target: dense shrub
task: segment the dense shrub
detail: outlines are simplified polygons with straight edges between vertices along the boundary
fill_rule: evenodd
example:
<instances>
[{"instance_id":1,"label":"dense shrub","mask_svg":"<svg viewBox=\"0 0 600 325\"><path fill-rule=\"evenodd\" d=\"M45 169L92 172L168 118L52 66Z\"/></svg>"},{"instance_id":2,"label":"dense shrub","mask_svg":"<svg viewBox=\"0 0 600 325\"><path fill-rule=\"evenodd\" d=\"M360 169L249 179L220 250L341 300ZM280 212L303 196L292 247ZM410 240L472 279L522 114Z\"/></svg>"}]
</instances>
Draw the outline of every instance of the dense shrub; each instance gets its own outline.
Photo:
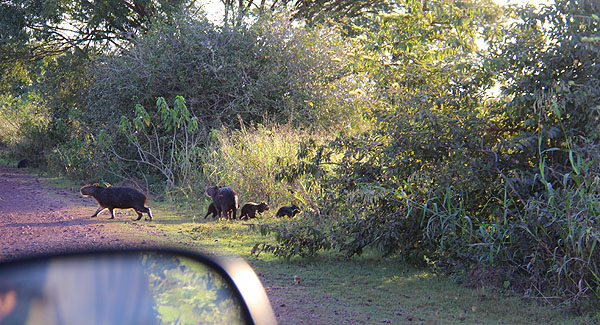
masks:
<instances>
[{"instance_id":1,"label":"dense shrub","mask_svg":"<svg viewBox=\"0 0 600 325\"><path fill-rule=\"evenodd\" d=\"M231 127L239 126L238 115L246 123L259 122L266 118L280 122L292 121L303 124L314 123L335 123L340 119L355 114L353 104L334 97L339 96L350 86L338 85L344 81L344 68L347 63L345 45L335 29L306 29L295 26L283 16L273 16L262 19L250 25L232 29L225 27L221 28L201 19L182 17L171 25L157 24L133 42L131 47L96 62L92 68L94 84L90 91L87 113L90 122L116 121L137 103L149 108L159 96L171 101L177 96L183 96L191 113L198 118L200 130L206 134L213 128L223 125Z\"/></svg>"},{"instance_id":2,"label":"dense shrub","mask_svg":"<svg viewBox=\"0 0 600 325\"><path fill-rule=\"evenodd\" d=\"M165 145L137 138L136 130L129 128L127 132L113 133L113 128L124 118L133 122L140 117L153 129L151 138L166 140L171 136L176 144L187 140L186 134L193 137L194 145L185 150L187 165L198 166L200 148L213 145L209 142L211 130L222 128L235 129L261 122L282 123L310 128L335 125L339 128L360 124L360 110L369 105L367 93L351 93L363 82L356 76L347 77L347 46L336 29L304 28L293 24L282 15L262 18L255 22L234 28L215 26L201 18L181 17L169 25L157 23L145 33L132 41L130 47L95 61L89 68L93 81L89 91L88 102L80 117L87 128L97 136L101 134L110 135L107 150L125 166L139 169L140 162L148 173L160 176L167 190L179 189L189 194L194 173L202 173L195 167L184 175L176 172L177 168L147 163L150 158L139 156L141 147L146 152L168 149ZM163 98L170 106L178 97L185 98L186 109L197 124L193 133L180 132L175 136L168 127L155 127L164 124L156 98ZM250 176L243 176L235 180L243 187L252 180ZM146 118L138 113L140 106L148 113ZM183 162L177 157L167 164ZM217 184L223 180L211 179Z\"/></svg>"},{"instance_id":3,"label":"dense shrub","mask_svg":"<svg viewBox=\"0 0 600 325\"><path fill-rule=\"evenodd\" d=\"M328 240L346 255L360 254L365 248L373 247L385 255L400 253L407 259L419 264L423 263L425 253L434 254L441 250L460 249L464 239L469 237L474 226L470 220L476 214L490 213L487 207L478 205L481 201L474 202L459 198L464 195L479 195L479 200L496 193L488 191L496 188L501 177L487 168L489 158L479 150L477 133L482 132L481 122L474 112L462 115L460 120L456 120L456 111L442 111L435 105L424 104L420 107L377 112L376 130L358 136L344 135L324 145L308 142L301 146L296 161L283 165L278 176L283 180L294 182L300 177L312 181L315 187L319 187L318 207L321 212L332 216L318 228L330 233Z\"/></svg>"},{"instance_id":4,"label":"dense shrub","mask_svg":"<svg viewBox=\"0 0 600 325\"><path fill-rule=\"evenodd\" d=\"M15 160L26 158L30 161L37 165L44 161L43 153L51 146L49 139L47 139L47 132L50 119L43 101L37 94L30 94L25 96L15 97L9 95L5 95L0 98L0 144L10 149L10 156Z\"/></svg>"},{"instance_id":5,"label":"dense shrub","mask_svg":"<svg viewBox=\"0 0 600 325\"><path fill-rule=\"evenodd\" d=\"M586 1L558 1L557 5L538 12L529 9L520 11L523 22L512 26L492 50L493 56L481 66L476 61L466 62L472 68L456 75L449 73L450 62L416 71L404 66L413 73L405 79L411 83L392 85L386 93L391 108L372 112L375 129L360 136L343 135L326 146L301 145L297 162L283 167L281 175L286 179L309 175L324 189L318 201L325 212L331 214L329 221L310 225L321 234L321 245L302 246L306 231L267 227L264 231L277 233L280 247L270 247L273 252L303 252L311 247L335 248L348 255L360 254L364 248L375 248L383 254L398 253L408 261L438 263L449 261L463 265L482 263L506 267L530 280L520 287L531 295L552 295L574 303L587 296L600 297L597 245L599 240L597 175L598 155L596 114L598 102L598 30L597 3ZM507 94L506 101L494 103L483 101L478 89L488 84L488 76L477 72L478 67L499 73ZM458 59L455 67L464 67L466 63Z\"/></svg>"},{"instance_id":6,"label":"dense shrub","mask_svg":"<svg viewBox=\"0 0 600 325\"><path fill-rule=\"evenodd\" d=\"M71 172L72 162L80 159L81 152L72 142L90 142L90 135L84 133L79 117L83 103L83 95L88 84L85 76L85 65L93 55L89 52L75 49L60 54L24 64L15 64L22 79L12 83L13 92L6 91L1 95L0 124L0 139L9 149L10 154L18 159L26 157L35 165L41 167L50 164L50 168L59 172ZM76 167L82 171L87 170L90 175L96 172L92 164L81 164ZM72 173L73 176L82 174ZM70 146L72 150L66 148Z\"/></svg>"},{"instance_id":7,"label":"dense shrub","mask_svg":"<svg viewBox=\"0 0 600 325\"><path fill-rule=\"evenodd\" d=\"M500 140L494 150L499 157L510 157L516 164L506 172L507 196L503 201L508 214L504 222L490 225L489 238L483 241L494 247L499 263L509 264L530 277L533 292L538 295L550 293L574 301L585 296L594 295L600 298L597 256L594 252L599 239L599 229L597 223L597 166L600 159L597 147L598 134L597 107L600 103L599 52L598 34L600 20L596 14L600 8L598 3L593 1L561 1L537 11L529 9L518 11L523 21L508 29L493 58L494 62L500 62L506 93L511 96L499 117L497 127L493 134Z\"/></svg>"}]
</instances>

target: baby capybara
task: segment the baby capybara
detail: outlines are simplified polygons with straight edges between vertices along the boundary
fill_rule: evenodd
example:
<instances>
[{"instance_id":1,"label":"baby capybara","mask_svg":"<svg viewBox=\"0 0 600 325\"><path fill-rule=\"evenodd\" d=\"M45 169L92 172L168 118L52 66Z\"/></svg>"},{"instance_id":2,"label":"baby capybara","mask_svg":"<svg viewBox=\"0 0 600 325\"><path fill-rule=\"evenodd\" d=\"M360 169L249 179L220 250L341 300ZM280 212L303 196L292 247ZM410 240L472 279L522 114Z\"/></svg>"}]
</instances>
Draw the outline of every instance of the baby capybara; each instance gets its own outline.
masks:
<instances>
[{"instance_id":1,"label":"baby capybara","mask_svg":"<svg viewBox=\"0 0 600 325\"><path fill-rule=\"evenodd\" d=\"M212 219L217 216L218 214L218 213L214 203L210 203L209 207L208 205L208 210L205 216L205 220L210 214Z\"/></svg>"},{"instance_id":2,"label":"baby capybara","mask_svg":"<svg viewBox=\"0 0 600 325\"><path fill-rule=\"evenodd\" d=\"M30 164L28 160L27 159L24 159L20 160L17 164L17 168L25 168L29 167Z\"/></svg>"},{"instance_id":3,"label":"baby capybara","mask_svg":"<svg viewBox=\"0 0 600 325\"><path fill-rule=\"evenodd\" d=\"M259 204L252 202L247 202L241 209L240 219L245 220L249 219L250 218L256 218L256 212L262 213L262 212L266 211L270 208L267 203L263 202Z\"/></svg>"},{"instance_id":4,"label":"baby capybara","mask_svg":"<svg viewBox=\"0 0 600 325\"><path fill-rule=\"evenodd\" d=\"M276 214L276 217L281 217L285 216L292 217L292 219L295 215L296 214L300 212L300 211L299 207L293 204L289 206L284 206L279 209Z\"/></svg>"},{"instance_id":5,"label":"baby capybara","mask_svg":"<svg viewBox=\"0 0 600 325\"><path fill-rule=\"evenodd\" d=\"M120 209L134 209L138 215L136 220L140 220L142 216L142 213L147 213L149 217L145 219L151 222L152 218L150 209L145 206L147 199L146 195L135 189L126 187L102 187L97 184L85 185L80 190L82 195L95 198L100 206L96 212L90 217L95 217L104 209L108 209L112 215L110 219L114 219L113 209L117 208Z\"/></svg>"},{"instance_id":6,"label":"baby capybara","mask_svg":"<svg viewBox=\"0 0 600 325\"><path fill-rule=\"evenodd\" d=\"M239 207L238 197L235 191L228 187L212 186L214 187L207 187L206 191L208 196L212 198L219 217L222 215L227 219L236 219L236 212Z\"/></svg>"}]
</instances>

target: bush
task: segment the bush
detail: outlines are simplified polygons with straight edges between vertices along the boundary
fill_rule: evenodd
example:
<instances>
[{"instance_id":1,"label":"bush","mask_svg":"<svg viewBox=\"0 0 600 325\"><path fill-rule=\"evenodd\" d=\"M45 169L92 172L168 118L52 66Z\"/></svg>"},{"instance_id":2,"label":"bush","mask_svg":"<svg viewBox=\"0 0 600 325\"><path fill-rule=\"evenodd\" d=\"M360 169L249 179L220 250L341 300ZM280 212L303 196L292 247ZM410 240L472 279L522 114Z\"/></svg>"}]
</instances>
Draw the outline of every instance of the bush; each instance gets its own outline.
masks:
<instances>
[{"instance_id":1,"label":"bush","mask_svg":"<svg viewBox=\"0 0 600 325\"><path fill-rule=\"evenodd\" d=\"M184 173L172 164L184 163L180 156L165 164L148 164L149 159L137 157L136 152L161 151L172 132L164 128L153 128L152 139L159 139L160 144L136 134L131 128L128 132L114 133L113 129L123 118L133 122L141 116L137 108L147 108L149 124L160 125L160 113L154 111L156 98L164 98L164 102L173 103L178 98L185 98L185 107L197 125L194 135L194 150L214 146L211 138L220 128L239 129L244 133L244 128L259 123L283 123L317 129L324 125L340 128L360 124L360 108L369 105L368 95L351 95L349 90L360 86L360 78L344 76L348 65L347 46L336 29L296 27L282 15L263 18L253 23L231 29L227 27L219 28L202 19L180 17L171 25L157 23L148 31L131 42L131 47L97 60L90 66L91 82L87 105L82 111L81 120L90 133L110 135L110 152L123 164L118 168L130 173L144 165L144 174L159 175L168 191L174 190L187 198L198 190L198 184L206 184L205 180L196 182L194 174L201 173L195 166ZM267 191L277 197L283 197L282 190L253 179L254 175L241 175L231 183L262 198ZM257 175L266 175L260 170L272 162L247 167L258 171ZM210 182L221 184L224 180L215 178L212 174ZM200 159L197 153L188 153L190 159ZM268 187L258 190L258 184ZM197 166L190 161L185 164Z\"/></svg>"},{"instance_id":2,"label":"bush","mask_svg":"<svg viewBox=\"0 0 600 325\"><path fill-rule=\"evenodd\" d=\"M531 294L553 295L562 297L569 302L577 302L582 298L588 296L600 297L600 258L596 251L600 242L600 230L598 226L600 221L600 202L598 189L600 177L600 170L596 162L600 161L600 152L594 142L586 141L577 146L571 154L577 157L572 172L564 175L562 184L558 187L541 179L546 191L529 198L526 205L510 211L509 218L490 223L488 228L478 238L484 246L479 246L475 253L487 262L510 265L529 278L530 290Z\"/></svg>"},{"instance_id":3,"label":"bush","mask_svg":"<svg viewBox=\"0 0 600 325\"><path fill-rule=\"evenodd\" d=\"M0 99L0 143L10 149L10 155L15 160L26 158L35 165L43 164L45 161L44 153L51 148L53 141L47 137L50 119L43 101L34 93L17 98L7 95L3 95Z\"/></svg>"},{"instance_id":4,"label":"bush","mask_svg":"<svg viewBox=\"0 0 600 325\"><path fill-rule=\"evenodd\" d=\"M221 126L238 127L239 117L247 123L260 122L267 118L279 122L293 121L302 124L330 124L354 114L354 101L339 104L336 95L351 99L351 95L345 95L348 86L344 84L344 70L347 63L345 46L336 30L322 29L308 29L296 27L283 16L271 16L237 29L219 28L202 19L181 17L171 25L157 24L133 42L131 47L97 61L90 70L94 81L89 93L87 112L88 121L99 128L108 122L118 120L121 115L127 115L136 103L148 108L160 96L170 102L177 96L184 97L191 114L198 118L200 131L206 136L210 130ZM353 78L345 83L354 84Z\"/></svg>"}]
</instances>

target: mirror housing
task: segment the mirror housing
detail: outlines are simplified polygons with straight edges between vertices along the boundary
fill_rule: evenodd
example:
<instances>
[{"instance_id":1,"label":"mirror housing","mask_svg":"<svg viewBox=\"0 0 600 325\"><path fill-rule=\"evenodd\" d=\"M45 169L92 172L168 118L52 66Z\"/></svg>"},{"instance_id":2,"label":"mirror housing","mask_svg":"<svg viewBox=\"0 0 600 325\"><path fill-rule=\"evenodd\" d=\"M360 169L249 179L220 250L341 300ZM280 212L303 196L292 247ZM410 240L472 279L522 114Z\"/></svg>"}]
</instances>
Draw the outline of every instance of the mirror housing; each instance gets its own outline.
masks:
<instances>
[{"instance_id":1,"label":"mirror housing","mask_svg":"<svg viewBox=\"0 0 600 325\"><path fill-rule=\"evenodd\" d=\"M247 263L240 258L214 256L176 249L163 249L129 248L82 251L33 256L0 263L0 323L26 323L30 324L75 323L97 324L104 323L224 323L273 324L277 323L266 293L257 275Z\"/></svg>"}]
</instances>

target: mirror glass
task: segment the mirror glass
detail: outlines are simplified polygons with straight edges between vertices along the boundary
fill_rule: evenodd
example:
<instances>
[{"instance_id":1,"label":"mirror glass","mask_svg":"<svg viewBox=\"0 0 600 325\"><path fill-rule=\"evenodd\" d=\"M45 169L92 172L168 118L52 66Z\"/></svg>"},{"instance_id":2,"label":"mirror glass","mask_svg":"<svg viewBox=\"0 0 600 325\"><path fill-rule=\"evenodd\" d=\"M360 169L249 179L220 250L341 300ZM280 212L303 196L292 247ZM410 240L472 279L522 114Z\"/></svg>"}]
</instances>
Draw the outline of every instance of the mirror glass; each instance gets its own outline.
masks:
<instances>
[{"instance_id":1,"label":"mirror glass","mask_svg":"<svg viewBox=\"0 0 600 325\"><path fill-rule=\"evenodd\" d=\"M41 261L15 264L0 268L0 323L9 324L193 324L205 323L236 324L244 323L243 305L237 293L221 275L211 267L191 258L163 253L122 253L85 255L55 258Z\"/></svg>"}]
</instances>

